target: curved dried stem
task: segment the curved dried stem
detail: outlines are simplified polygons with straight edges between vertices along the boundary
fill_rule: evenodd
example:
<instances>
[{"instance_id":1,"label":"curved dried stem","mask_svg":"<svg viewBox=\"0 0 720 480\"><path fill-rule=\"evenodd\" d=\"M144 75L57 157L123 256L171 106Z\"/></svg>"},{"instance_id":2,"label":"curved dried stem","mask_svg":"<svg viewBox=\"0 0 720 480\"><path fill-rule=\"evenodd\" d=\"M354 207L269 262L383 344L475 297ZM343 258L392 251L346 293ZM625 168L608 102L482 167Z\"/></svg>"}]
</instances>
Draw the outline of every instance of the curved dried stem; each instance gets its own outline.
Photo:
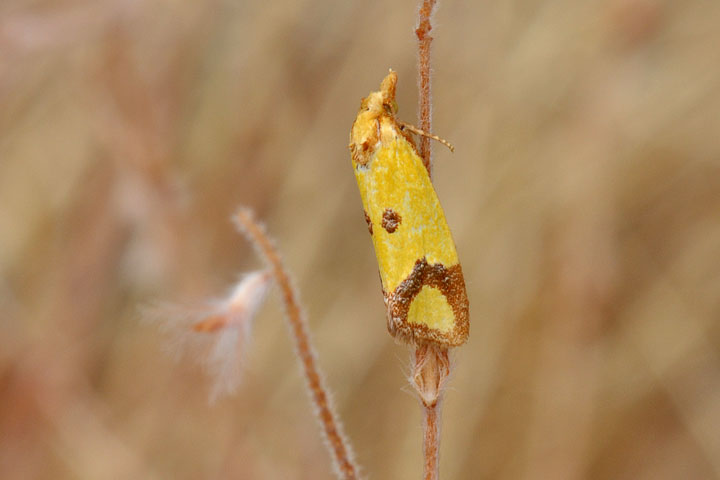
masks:
<instances>
[{"instance_id":1,"label":"curved dried stem","mask_svg":"<svg viewBox=\"0 0 720 480\"><path fill-rule=\"evenodd\" d=\"M351 446L346 438L317 363L315 351L312 345L305 315L300 305L299 296L295 288L276 248L264 229L254 218L252 211L242 207L235 215L236 224L241 232L245 235L272 270L276 282L281 291L283 303L291 334L300 361L317 417L319 421L338 476L344 479L359 479L359 469L354 461Z\"/></svg>"}]
</instances>

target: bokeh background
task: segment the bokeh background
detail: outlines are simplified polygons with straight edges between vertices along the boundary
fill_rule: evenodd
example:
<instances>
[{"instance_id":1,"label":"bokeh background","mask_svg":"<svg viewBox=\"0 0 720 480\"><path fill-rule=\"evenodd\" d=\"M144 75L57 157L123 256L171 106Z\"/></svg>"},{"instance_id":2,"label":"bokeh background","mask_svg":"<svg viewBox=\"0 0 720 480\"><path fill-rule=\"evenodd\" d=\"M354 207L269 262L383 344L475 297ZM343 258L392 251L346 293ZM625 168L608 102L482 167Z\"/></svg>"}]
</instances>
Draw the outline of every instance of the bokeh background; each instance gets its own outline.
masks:
<instances>
[{"instance_id":1,"label":"bokeh background","mask_svg":"<svg viewBox=\"0 0 720 480\"><path fill-rule=\"evenodd\" d=\"M3 0L0 11L0 479L310 479L333 478L274 295L258 316L240 390L208 406L211 383L193 357L174 360L159 329L140 320L139 307L163 300L186 306L223 294L239 273L262 265L228 220L238 204L252 206L276 239L301 290L321 361L363 470L373 479L419 479L422 470L420 409L406 382L410 353L387 335L377 271L346 146L360 99L377 86L390 66L399 72L400 117L412 123L416 114L415 2ZM444 0L436 16L434 52L434 132L456 144L455 155L436 145L435 183L462 258L471 306L471 338L455 355L454 375L444 406L441 472L446 479L720 479L720 2L658 0L470 2Z\"/></svg>"}]
</instances>

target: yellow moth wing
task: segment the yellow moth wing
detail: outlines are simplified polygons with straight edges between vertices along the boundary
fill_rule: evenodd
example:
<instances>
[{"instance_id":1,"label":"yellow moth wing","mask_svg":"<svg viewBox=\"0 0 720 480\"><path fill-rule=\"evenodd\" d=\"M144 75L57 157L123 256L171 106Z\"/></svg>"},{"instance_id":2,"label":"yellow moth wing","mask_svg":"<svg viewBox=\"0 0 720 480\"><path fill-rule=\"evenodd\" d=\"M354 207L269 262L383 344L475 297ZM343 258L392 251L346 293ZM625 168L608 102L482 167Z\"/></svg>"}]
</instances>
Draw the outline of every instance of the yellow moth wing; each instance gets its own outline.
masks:
<instances>
[{"instance_id":1,"label":"yellow moth wing","mask_svg":"<svg viewBox=\"0 0 720 480\"><path fill-rule=\"evenodd\" d=\"M447 266L458 264L458 259L453 240L438 199L425 168L413 147L401 134L391 141L379 147L371 157L367 167L356 168L355 173L365 210L373 226L372 240L374 245L384 289L389 292L394 291L410 274L417 260L424 256L429 264L441 263ZM384 216L389 208L400 217L400 223L392 233L383 227Z\"/></svg>"}]
</instances>

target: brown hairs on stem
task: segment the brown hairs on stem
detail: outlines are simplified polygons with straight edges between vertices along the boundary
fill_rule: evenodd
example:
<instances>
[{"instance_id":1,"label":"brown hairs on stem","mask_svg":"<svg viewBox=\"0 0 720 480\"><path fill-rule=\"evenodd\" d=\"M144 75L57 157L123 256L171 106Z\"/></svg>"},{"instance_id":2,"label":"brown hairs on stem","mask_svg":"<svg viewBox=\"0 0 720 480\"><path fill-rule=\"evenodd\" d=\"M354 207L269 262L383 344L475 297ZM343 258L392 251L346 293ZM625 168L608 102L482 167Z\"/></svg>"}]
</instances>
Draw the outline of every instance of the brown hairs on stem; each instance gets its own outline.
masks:
<instances>
[{"instance_id":1,"label":"brown hairs on stem","mask_svg":"<svg viewBox=\"0 0 720 480\"><path fill-rule=\"evenodd\" d=\"M418 118L419 128L427 132L432 132L432 108L430 51L433 38L430 34L432 27L431 21L436 5L436 0L423 0L419 10L418 25L415 31L418 41L418 87L419 91ZM432 160L430 139L424 136L420 138L419 153L431 178L432 176Z\"/></svg>"},{"instance_id":2,"label":"brown hairs on stem","mask_svg":"<svg viewBox=\"0 0 720 480\"><path fill-rule=\"evenodd\" d=\"M437 480L439 476L439 460L441 405L445 384L450 372L448 348L440 345L425 345L417 345L412 360L412 369L411 382L421 400L423 411L423 453L424 459L423 476L424 480ZM415 32L418 40L418 74L419 102L418 121L420 129L428 132L432 131L432 110L430 53L432 38L430 34L432 27L431 19L436 6L436 0L423 0L419 10L418 25ZM430 137L420 136L419 153L428 172L432 178L431 146Z\"/></svg>"},{"instance_id":3,"label":"brown hairs on stem","mask_svg":"<svg viewBox=\"0 0 720 480\"><path fill-rule=\"evenodd\" d=\"M345 435L317 363L315 351L310 338L306 317L300 305L299 296L282 261L278 251L262 226L255 220L253 212L247 208L240 208L234 218L237 226L255 248L259 256L264 259L273 274L281 295L289 328L315 410L316 416L319 422L338 477L347 480L359 478L359 470L354 461L352 449Z\"/></svg>"}]
</instances>

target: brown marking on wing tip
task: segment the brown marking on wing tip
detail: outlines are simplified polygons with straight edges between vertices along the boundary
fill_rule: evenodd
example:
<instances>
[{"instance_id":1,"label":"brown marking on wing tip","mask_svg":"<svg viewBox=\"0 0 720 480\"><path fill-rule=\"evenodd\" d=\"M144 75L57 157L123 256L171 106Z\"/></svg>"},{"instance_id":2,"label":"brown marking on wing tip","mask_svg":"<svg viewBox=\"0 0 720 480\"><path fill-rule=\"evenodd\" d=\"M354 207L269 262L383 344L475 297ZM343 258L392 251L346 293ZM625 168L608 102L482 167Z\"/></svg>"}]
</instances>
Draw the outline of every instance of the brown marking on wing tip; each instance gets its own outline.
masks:
<instances>
[{"instance_id":1,"label":"brown marking on wing tip","mask_svg":"<svg viewBox=\"0 0 720 480\"><path fill-rule=\"evenodd\" d=\"M392 294L387 296L388 328L391 334L406 342L418 344L425 343L434 343L447 346L459 346L467 340L469 333L469 305L462 270L459 263L448 268L441 264L428 264L425 258L417 261L411 273L396 289ZM423 324L411 324L407 322L407 315L413 299L425 285L437 288L446 298L455 316L454 327L450 333L444 333L434 330Z\"/></svg>"},{"instance_id":2,"label":"brown marking on wing tip","mask_svg":"<svg viewBox=\"0 0 720 480\"><path fill-rule=\"evenodd\" d=\"M394 233L402 222L402 217L398 213L388 207L383 213L382 220L382 227L389 233Z\"/></svg>"},{"instance_id":3,"label":"brown marking on wing tip","mask_svg":"<svg viewBox=\"0 0 720 480\"><path fill-rule=\"evenodd\" d=\"M367 212L368 211L364 211L364 217L367 224L370 235L373 235L373 227L372 222Z\"/></svg>"}]
</instances>

